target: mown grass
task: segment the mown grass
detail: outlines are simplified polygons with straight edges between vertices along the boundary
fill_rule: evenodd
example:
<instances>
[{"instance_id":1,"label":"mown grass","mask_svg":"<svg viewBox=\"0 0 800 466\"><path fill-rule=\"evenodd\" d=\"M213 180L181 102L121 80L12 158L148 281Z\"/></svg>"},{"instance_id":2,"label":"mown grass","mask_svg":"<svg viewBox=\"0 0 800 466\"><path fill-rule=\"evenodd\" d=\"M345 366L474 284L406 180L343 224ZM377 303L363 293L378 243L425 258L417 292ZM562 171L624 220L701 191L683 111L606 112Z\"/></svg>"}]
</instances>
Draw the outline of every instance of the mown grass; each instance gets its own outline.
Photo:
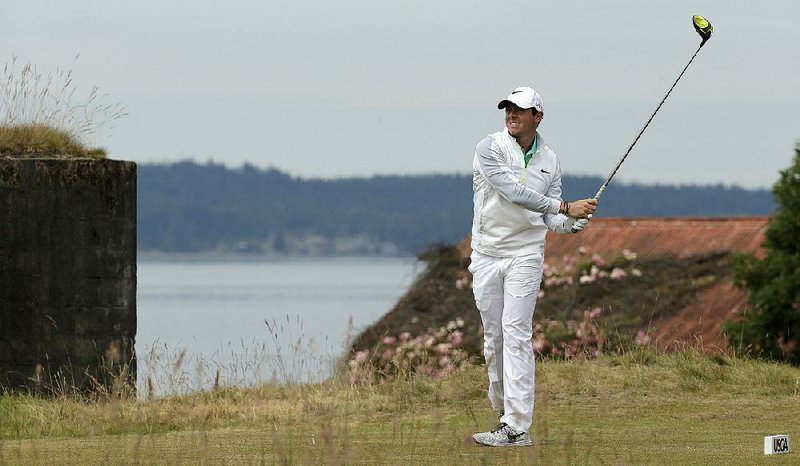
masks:
<instances>
[{"instance_id":1,"label":"mown grass","mask_svg":"<svg viewBox=\"0 0 800 466\"><path fill-rule=\"evenodd\" d=\"M800 368L726 356L705 356L690 350L668 356L639 348L620 356L606 356L590 361L544 361L537 366L537 399L532 448L494 449L471 445L471 433L491 427L497 422L485 399L486 379L483 367L472 367L440 379L413 377L373 386L350 386L336 380L320 384L287 386L265 385L249 389L233 388L151 401L122 400L88 404L70 398L48 401L20 395L0 397L0 464L539 464L755 464L797 461L797 451L778 459L762 455L763 436L783 433L800 440Z\"/></svg>"}]
</instances>

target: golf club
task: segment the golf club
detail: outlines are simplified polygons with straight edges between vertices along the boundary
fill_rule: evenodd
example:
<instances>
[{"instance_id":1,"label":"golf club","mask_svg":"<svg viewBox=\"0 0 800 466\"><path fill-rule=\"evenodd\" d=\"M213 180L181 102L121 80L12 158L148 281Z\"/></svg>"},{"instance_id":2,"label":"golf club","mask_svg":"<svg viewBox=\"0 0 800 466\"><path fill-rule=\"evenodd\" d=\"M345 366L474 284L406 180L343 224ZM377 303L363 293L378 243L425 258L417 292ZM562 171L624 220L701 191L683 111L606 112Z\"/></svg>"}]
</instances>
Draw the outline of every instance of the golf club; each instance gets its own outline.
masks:
<instances>
[{"instance_id":1,"label":"golf club","mask_svg":"<svg viewBox=\"0 0 800 466\"><path fill-rule=\"evenodd\" d=\"M713 29L712 25L703 16L695 15L693 18L693 24L695 29L702 38L702 42L680 74L656 108L646 123L608 177L599 189L594 197L595 199L599 199L614 176L643 133L649 125L659 110L678 82L686 71L705 43L710 39Z\"/></svg>"}]
</instances>

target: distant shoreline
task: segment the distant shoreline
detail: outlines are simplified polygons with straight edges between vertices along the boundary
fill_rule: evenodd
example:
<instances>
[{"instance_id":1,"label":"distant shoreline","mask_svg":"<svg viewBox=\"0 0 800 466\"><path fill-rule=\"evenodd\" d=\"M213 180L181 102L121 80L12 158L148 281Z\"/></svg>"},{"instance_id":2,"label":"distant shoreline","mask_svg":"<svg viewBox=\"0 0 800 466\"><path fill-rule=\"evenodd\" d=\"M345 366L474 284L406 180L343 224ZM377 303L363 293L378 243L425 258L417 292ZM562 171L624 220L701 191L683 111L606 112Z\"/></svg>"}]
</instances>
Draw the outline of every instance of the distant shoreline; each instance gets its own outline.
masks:
<instances>
[{"instance_id":1,"label":"distant shoreline","mask_svg":"<svg viewBox=\"0 0 800 466\"><path fill-rule=\"evenodd\" d=\"M218 252L195 252L187 253L156 251L137 251L137 262L265 262L331 260L367 260L400 259L417 260L414 255L403 254L393 255L371 254L353 254L345 255L323 254L318 255L298 254L265 254Z\"/></svg>"}]
</instances>

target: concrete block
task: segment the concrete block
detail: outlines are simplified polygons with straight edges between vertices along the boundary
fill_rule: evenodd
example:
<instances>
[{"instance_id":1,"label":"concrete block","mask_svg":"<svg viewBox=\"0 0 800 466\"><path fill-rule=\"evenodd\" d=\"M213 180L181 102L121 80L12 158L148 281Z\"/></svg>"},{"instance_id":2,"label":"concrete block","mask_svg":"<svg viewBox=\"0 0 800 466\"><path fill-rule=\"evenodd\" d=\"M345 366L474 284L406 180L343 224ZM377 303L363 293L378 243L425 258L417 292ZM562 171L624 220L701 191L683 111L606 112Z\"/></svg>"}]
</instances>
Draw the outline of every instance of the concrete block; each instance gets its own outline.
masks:
<instances>
[{"instance_id":1,"label":"concrete block","mask_svg":"<svg viewBox=\"0 0 800 466\"><path fill-rule=\"evenodd\" d=\"M130 162L108 160L20 159L1 159L0 164L0 303L0 383L15 387L30 382L32 375L73 374L79 387L92 378L100 380L102 365L110 353L119 354L123 363L133 358L136 329L136 165ZM135 370L130 377L135 381Z\"/></svg>"}]
</instances>

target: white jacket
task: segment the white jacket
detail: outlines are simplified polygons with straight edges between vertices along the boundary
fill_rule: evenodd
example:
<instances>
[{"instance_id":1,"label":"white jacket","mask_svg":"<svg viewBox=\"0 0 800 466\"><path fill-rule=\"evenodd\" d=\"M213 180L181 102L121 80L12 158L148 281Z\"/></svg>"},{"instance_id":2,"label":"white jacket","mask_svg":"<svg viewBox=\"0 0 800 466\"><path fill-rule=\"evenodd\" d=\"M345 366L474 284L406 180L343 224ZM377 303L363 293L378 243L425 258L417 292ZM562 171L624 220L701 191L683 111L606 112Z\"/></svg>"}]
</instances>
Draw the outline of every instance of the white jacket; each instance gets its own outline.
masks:
<instances>
[{"instance_id":1,"label":"white jacket","mask_svg":"<svg viewBox=\"0 0 800 466\"><path fill-rule=\"evenodd\" d=\"M545 240L547 229L562 233L570 233L574 219L558 213L561 202L561 168L557 157L537 132L537 149L525 170L523 150L514 138L506 130L489 135L478 143L473 162L474 212L471 243L473 250L490 256L503 257L520 256L544 251Z\"/></svg>"}]
</instances>

